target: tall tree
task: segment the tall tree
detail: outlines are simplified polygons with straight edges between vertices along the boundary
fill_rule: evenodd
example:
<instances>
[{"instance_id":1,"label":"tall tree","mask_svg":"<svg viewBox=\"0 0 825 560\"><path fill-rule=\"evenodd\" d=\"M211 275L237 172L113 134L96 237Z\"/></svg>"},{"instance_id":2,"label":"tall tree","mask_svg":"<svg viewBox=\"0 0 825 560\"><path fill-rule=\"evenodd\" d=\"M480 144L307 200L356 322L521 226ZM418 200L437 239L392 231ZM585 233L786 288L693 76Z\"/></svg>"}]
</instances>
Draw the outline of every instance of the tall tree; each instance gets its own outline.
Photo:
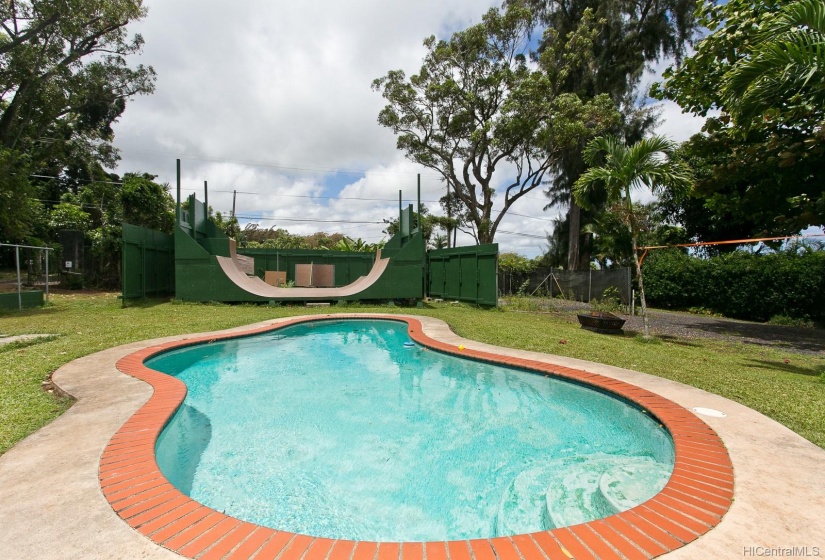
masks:
<instances>
[{"instance_id":1,"label":"tall tree","mask_svg":"<svg viewBox=\"0 0 825 560\"><path fill-rule=\"evenodd\" d=\"M676 145L664 137L656 136L640 140L629 147L623 141L615 137L600 137L589 143L584 152L584 160L591 167L579 177L573 188L573 194L579 204L587 207L590 193L595 190L604 190L609 203L623 202L627 209L626 218L630 233L639 289L645 337L650 336L642 271L638 251L639 225L636 221L632 199L632 190L647 186L655 195L665 189L686 192L692 183L690 171L680 162L670 160Z\"/></svg>"},{"instance_id":2,"label":"tall tree","mask_svg":"<svg viewBox=\"0 0 825 560\"><path fill-rule=\"evenodd\" d=\"M821 181L825 166L825 11L821 2L809 0L730 0L725 4L704 6L700 11L701 22L712 32L696 45L696 53L685 59L683 66L666 70L664 84L654 84L653 95L675 101L686 111L704 116L714 109L721 110L721 115L708 119L703 133L691 139L689 152L709 180L699 182L686 207L676 209L684 219L697 218L698 224L683 222L686 228L695 230L702 241L726 239L731 225L738 224L742 235L782 235L796 232L811 225L825 225L825 193Z\"/></svg>"},{"instance_id":3,"label":"tall tree","mask_svg":"<svg viewBox=\"0 0 825 560\"><path fill-rule=\"evenodd\" d=\"M75 169L83 170L86 179L104 179L102 168L114 166L119 156L112 145L113 133L111 125L124 111L126 102L131 96L152 92L156 73L151 67L129 67L125 58L140 51L144 39L139 35L129 36L126 30L127 23L141 19L147 13L140 0L14 0L0 3L0 147L26 159L28 169L20 168L20 172L35 172L48 170L49 174L58 174ZM0 192L21 187L0 177ZM14 213L15 207L2 209Z\"/></svg>"},{"instance_id":4,"label":"tall tree","mask_svg":"<svg viewBox=\"0 0 825 560\"><path fill-rule=\"evenodd\" d=\"M608 96L598 96L584 103L575 94L558 94L546 73L531 69L527 62L528 40L533 14L525 7L515 6L502 13L496 9L488 11L480 24L456 33L447 41L430 37L424 41L427 52L419 72L407 79L403 71L397 69L374 81L373 86L389 102L379 115L378 122L398 135L397 146L411 160L439 173L453 194L466 208L475 237L480 244L494 242L496 230L507 211L519 198L540 186L548 170L557 162L562 150L605 131L616 122L615 110ZM503 190L503 202L497 216L492 215L497 187Z\"/></svg>"},{"instance_id":5,"label":"tall tree","mask_svg":"<svg viewBox=\"0 0 825 560\"><path fill-rule=\"evenodd\" d=\"M576 93L584 101L601 94L609 95L620 109L623 116L622 121L612 132L632 143L642 138L657 123L657 113L649 107L637 107L638 87L647 64L669 57L680 60L697 29L694 13L698 0L507 0L512 4L527 4L535 10L537 23L546 28L540 44L540 61L545 68L555 65L569 57L571 48L582 50L581 39L572 42L570 37L588 38L585 47L590 56L578 58L579 63L567 69L562 77L558 92ZM571 187L586 167L581 156L584 143L565 150L553 170L553 181L547 192L551 200L546 207L567 206L568 251L568 269L587 268L589 259L586 249L591 245L582 239L581 226L596 218L598 207L594 206L584 214L571 195Z\"/></svg>"}]
</instances>

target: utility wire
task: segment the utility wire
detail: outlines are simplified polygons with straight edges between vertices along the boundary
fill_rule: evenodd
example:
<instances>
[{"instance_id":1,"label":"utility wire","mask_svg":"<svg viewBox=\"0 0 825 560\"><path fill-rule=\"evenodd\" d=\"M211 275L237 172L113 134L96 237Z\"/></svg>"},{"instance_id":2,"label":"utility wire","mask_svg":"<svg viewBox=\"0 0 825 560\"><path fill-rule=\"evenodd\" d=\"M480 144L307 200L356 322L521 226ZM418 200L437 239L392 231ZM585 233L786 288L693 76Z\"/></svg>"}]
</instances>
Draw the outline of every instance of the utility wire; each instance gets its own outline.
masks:
<instances>
[{"instance_id":1,"label":"utility wire","mask_svg":"<svg viewBox=\"0 0 825 560\"><path fill-rule=\"evenodd\" d=\"M241 160L200 155L198 154L187 154L164 151L150 150L129 150L129 153L133 153L154 154L172 156L178 157L182 159L189 159L221 163L230 163L291 171L316 172L334 174L366 175L368 171L362 170L348 170L331 168L320 166L290 166L282 164L278 162L268 162L249 160ZM441 176L433 173L377 171L369 171L370 174L379 175L402 175L406 176L419 174L429 177L439 177Z\"/></svg>"},{"instance_id":2,"label":"utility wire","mask_svg":"<svg viewBox=\"0 0 825 560\"><path fill-rule=\"evenodd\" d=\"M318 219L296 218L277 217L257 216L250 216L236 215L235 217L241 219L256 220L281 221L315 223L335 223L358 224L386 224L382 221L366 221L344 220L330 220Z\"/></svg>"}]
</instances>

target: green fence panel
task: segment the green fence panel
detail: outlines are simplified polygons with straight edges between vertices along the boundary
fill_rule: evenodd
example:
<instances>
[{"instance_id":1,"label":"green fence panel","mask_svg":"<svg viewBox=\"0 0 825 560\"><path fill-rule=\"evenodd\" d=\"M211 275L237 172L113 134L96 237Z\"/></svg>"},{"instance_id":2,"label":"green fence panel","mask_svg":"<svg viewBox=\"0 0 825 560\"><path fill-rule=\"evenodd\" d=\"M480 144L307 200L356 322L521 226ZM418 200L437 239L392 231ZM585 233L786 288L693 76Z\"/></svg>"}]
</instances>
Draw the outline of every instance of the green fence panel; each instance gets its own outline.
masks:
<instances>
[{"instance_id":1,"label":"green fence panel","mask_svg":"<svg viewBox=\"0 0 825 560\"><path fill-rule=\"evenodd\" d=\"M254 258L254 274L263 279L266 271L277 271L286 272L288 281L295 281L295 266L299 264L330 264L335 266L335 287L344 286L353 282L359 278L368 274L375 260L375 253L365 252L352 252L298 249L237 248L238 254Z\"/></svg>"},{"instance_id":2,"label":"green fence panel","mask_svg":"<svg viewBox=\"0 0 825 560\"><path fill-rule=\"evenodd\" d=\"M19 310L20 306L24 309L39 307L44 305L44 292L41 290L27 290L20 293L14 292L4 293L0 294L0 310Z\"/></svg>"},{"instance_id":3,"label":"green fence panel","mask_svg":"<svg viewBox=\"0 0 825 560\"><path fill-rule=\"evenodd\" d=\"M497 275L498 244L483 245L436 250L428 252L428 294L432 297L472 302L481 305L497 306L498 300Z\"/></svg>"},{"instance_id":4,"label":"green fence panel","mask_svg":"<svg viewBox=\"0 0 825 560\"><path fill-rule=\"evenodd\" d=\"M175 263L174 241L172 236L161 232L123 223L122 276L122 299L133 299L151 296L167 296L175 293L174 273Z\"/></svg>"}]
</instances>

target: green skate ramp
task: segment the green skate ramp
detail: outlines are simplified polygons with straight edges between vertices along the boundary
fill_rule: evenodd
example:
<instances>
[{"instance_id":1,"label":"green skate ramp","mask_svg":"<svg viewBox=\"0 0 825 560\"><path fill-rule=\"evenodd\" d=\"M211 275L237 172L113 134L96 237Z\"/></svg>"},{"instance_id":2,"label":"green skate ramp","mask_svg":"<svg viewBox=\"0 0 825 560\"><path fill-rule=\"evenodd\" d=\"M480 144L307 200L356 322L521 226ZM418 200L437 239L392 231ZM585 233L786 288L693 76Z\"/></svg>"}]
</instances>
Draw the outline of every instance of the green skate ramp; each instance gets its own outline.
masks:
<instances>
[{"instance_id":1,"label":"green skate ramp","mask_svg":"<svg viewBox=\"0 0 825 560\"><path fill-rule=\"evenodd\" d=\"M346 285L332 288L286 288L271 286L260 277L245 274L235 257L234 242L221 231L207 217L205 205L190 194L185 209L181 210L175 233L175 275L176 297L183 301L254 302L281 301L333 301L422 299L424 295L424 281L426 252L423 237L417 229L413 229L413 205L401 211L399 231L376 256L370 271L365 275ZM255 269L262 277L267 270ZM357 257L363 260L363 253Z\"/></svg>"}]
</instances>

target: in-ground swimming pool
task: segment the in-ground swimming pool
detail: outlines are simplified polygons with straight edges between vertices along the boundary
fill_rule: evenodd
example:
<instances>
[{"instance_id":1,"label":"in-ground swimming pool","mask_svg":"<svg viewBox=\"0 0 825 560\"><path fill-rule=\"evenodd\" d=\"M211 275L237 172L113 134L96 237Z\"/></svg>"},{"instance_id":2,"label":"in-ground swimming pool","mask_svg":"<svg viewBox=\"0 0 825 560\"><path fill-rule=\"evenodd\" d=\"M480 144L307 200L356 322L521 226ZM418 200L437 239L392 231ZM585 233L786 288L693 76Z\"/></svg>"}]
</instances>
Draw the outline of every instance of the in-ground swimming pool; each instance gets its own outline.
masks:
<instances>
[{"instance_id":1,"label":"in-ground swimming pool","mask_svg":"<svg viewBox=\"0 0 825 560\"><path fill-rule=\"evenodd\" d=\"M168 479L190 497L224 513L262 525L322 537L380 541L449 540L517 534L579 523L628 509L660 492L673 468L673 444L667 432L639 408L585 386L542 375L449 356L408 343L407 324L390 321L343 320L305 323L265 334L170 351L147 361L148 367L178 376L190 388L186 399L157 442L157 461Z\"/></svg>"}]
</instances>

